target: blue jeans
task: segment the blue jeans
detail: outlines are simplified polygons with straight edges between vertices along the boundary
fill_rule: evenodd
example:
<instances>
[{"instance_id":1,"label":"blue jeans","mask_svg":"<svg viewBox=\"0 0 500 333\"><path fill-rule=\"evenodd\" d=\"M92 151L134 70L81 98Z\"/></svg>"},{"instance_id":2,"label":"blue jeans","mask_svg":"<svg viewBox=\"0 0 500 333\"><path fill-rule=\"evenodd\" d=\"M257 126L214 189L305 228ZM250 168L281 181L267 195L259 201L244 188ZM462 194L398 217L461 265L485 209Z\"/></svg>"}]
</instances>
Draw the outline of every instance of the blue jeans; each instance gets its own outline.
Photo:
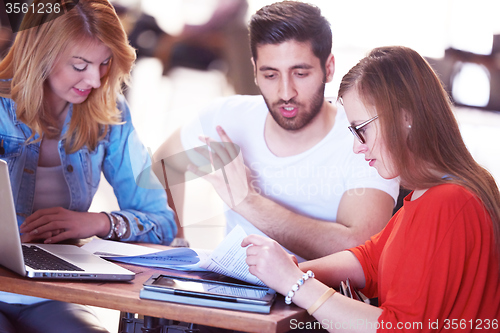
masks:
<instances>
[{"instance_id":1,"label":"blue jeans","mask_svg":"<svg viewBox=\"0 0 500 333\"><path fill-rule=\"evenodd\" d=\"M90 308L83 305L54 301L47 301L30 305L12 304L0 302L0 333L70 333L109 333L101 324L98 319Z\"/></svg>"}]
</instances>

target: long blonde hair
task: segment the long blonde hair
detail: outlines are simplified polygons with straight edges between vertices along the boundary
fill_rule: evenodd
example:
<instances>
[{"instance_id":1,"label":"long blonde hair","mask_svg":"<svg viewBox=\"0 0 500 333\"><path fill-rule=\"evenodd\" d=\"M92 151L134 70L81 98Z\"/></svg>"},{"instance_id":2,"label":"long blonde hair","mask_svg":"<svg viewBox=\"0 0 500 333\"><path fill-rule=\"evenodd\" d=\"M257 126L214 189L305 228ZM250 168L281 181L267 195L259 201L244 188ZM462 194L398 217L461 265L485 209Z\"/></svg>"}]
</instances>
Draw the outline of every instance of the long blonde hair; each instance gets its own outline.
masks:
<instances>
[{"instance_id":1,"label":"long blonde hair","mask_svg":"<svg viewBox=\"0 0 500 333\"><path fill-rule=\"evenodd\" d=\"M395 46L374 49L343 77L339 90L339 97L355 87L366 105L374 106L378 113L383 138L388 143L387 148L399 172L402 185L410 189L427 188L445 183L455 183L468 189L482 201L493 222L494 237L500 254L500 196L498 187L492 175L475 161L464 143L458 125L451 108L450 100L439 79L427 61L415 51L405 47ZM442 179L435 171L451 176ZM408 120L411 124L411 129L407 130Z\"/></svg>"},{"instance_id":2,"label":"long blonde hair","mask_svg":"<svg viewBox=\"0 0 500 333\"><path fill-rule=\"evenodd\" d=\"M28 142L32 143L41 140L43 133L52 136L56 135L44 96L45 83L59 57L70 47L84 40L98 40L111 49L112 55L108 71L101 79L101 86L91 92L85 102L73 105L73 111L69 128L63 139L66 139L65 148L70 154L85 146L92 150L96 147L98 142L106 135L109 125L120 123L120 112L115 105L118 96L129 79L131 69L136 58L134 49L129 45L126 34L112 5L106 0L54 0L50 1L34 0L35 4L42 2L62 3L62 8L72 8L65 13L54 18L49 15L34 14L29 11L25 16L13 44L7 55L0 63L0 96L10 98L16 103L17 118L33 130ZM40 136L37 140L33 140L36 134Z\"/></svg>"}]
</instances>

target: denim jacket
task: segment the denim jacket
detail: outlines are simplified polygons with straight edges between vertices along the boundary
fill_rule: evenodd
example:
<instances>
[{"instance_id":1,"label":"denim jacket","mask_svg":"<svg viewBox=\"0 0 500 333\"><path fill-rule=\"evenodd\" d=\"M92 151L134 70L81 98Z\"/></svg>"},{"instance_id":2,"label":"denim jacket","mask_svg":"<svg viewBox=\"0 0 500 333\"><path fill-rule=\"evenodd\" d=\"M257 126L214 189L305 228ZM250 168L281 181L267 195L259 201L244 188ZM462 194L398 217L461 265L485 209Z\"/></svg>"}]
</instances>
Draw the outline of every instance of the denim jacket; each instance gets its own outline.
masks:
<instances>
[{"instance_id":1,"label":"denim jacket","mask_svg":"<svg viewBox=\"0 0 500 333\"><path fill-rule=\"evenodd\" d=\"M158 186L154 189L138 186L136 182L136 176L151 164L150 158L135 131L131 121L130 109L122 95L116 104L121 113L123 124L110 126L106 136L98 144L95 150L91 151L85 146L75 153L67 154L64 148L65 140L59 141L58 148L64 175L70 191L70 211L87 212L101 180L101 170L113 189L121 210L117 212L129 220L131 235L121 241L132 241L152 243L170 244L177 232L173 211L168 206L165 191ZM35 189L35 180L41 143L25 144L32 132L28 126L17 120L14 101L10 99L0 98L0 158L6 161L8 165L16 212L19 225L32 213ZM71 105L64 123L62 134L67 132L73 109Z\"/></svg>"}]
</instances>

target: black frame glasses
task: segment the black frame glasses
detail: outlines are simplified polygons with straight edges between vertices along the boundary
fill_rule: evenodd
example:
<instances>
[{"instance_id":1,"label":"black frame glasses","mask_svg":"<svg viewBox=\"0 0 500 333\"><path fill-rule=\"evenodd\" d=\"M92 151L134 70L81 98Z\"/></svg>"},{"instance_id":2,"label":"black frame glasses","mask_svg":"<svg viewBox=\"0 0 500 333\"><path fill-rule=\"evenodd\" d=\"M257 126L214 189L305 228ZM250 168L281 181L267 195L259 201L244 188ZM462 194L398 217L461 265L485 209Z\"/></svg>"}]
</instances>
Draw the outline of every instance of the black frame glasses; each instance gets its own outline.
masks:
<instances>
[{"instance_id":1,"label":"black frame glasses","mask_svg":"<svg viewBox=\"0 0 500 333\"><path fill-rule=\"evenodd\" d=\"M349 126L348 128L355 137L359 140L361 144L365 144L366 142L365 137L364 139L363 135L358 131L362 128L378 118L378 115L376 115L376 116L356 126Z\"/></svg>"}]
</instances>

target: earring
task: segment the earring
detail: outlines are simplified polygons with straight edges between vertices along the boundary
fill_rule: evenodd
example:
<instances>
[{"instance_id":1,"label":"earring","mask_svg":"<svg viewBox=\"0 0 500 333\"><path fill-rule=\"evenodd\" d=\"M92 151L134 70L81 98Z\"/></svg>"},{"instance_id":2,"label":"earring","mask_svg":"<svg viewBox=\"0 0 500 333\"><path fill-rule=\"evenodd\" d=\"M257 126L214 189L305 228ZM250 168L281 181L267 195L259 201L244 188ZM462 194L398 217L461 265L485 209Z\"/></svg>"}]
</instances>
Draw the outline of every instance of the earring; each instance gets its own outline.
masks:
<instances>
[{"instance_id":1,"label":"earring","mask_svg":"<svg viewBox=\"0 0 500 333\"><path fill-rule=\"evenodd\" d=\"M411 128L413 126L409 125L408 124L408 128Z\"/></svg>"}]
</instances>

